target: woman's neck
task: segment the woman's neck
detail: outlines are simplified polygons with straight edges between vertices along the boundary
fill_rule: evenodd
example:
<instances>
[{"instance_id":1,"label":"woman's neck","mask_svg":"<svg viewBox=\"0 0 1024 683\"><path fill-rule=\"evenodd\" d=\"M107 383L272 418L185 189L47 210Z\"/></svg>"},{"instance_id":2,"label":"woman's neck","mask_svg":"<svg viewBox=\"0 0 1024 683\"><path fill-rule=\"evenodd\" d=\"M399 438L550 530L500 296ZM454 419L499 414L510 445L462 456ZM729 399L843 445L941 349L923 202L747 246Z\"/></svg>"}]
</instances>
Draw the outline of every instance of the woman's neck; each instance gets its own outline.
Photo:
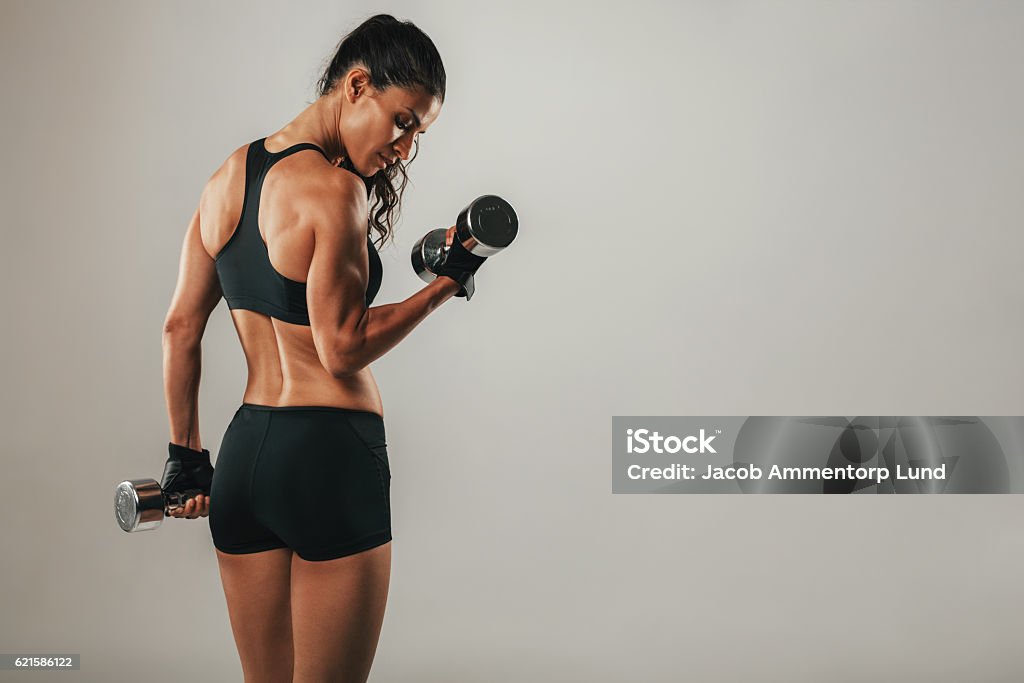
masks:
<instances>
[{"instance_id":1,"label":"woman's neck","mask_svg":"<svg viewBox=\"0 0 1024 683\"><path fill-rule=\"evenodd\" d=\"M326 96L320 98L305 109L294 119L269 137L273 137L275 142L284 147L301 142L310 142L322 148L335 165L346 154L338 127L340 115L338 98Z\"/></svg>"}]
</instances>

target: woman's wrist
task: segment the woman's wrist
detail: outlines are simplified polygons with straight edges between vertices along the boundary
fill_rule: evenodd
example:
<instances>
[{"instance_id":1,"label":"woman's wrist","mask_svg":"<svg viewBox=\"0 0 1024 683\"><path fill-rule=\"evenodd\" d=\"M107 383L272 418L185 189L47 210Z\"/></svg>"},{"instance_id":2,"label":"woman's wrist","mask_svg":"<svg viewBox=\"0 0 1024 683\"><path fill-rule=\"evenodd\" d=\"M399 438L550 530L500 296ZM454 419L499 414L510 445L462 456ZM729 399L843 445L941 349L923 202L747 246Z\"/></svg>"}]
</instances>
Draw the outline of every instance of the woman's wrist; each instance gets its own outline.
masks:
<instances>
[{"instance_id":1,"label":"woman's wrist","mask_svg":"<svg viewBox=\"0 0 1024 683\"><path fill-rule=\"evenodd\" d=\"M171 442L169 442L168 449L170 458L186 461L190 461L205 460L209 458L209 451L206 449L197 450Z\"/></svg>"},{"instance_id":2,"label":"woman's wrist","mask_svg":"<svg viewBox=\"0 0 1024 683\"><path fill-rule=\"evenodd\" d=\"M439 289L446 298L453 296L461 290L462 286L460 283L451 277L443 275L439 275L432 283L438 283Z\"/></svg>"}]
</instances>

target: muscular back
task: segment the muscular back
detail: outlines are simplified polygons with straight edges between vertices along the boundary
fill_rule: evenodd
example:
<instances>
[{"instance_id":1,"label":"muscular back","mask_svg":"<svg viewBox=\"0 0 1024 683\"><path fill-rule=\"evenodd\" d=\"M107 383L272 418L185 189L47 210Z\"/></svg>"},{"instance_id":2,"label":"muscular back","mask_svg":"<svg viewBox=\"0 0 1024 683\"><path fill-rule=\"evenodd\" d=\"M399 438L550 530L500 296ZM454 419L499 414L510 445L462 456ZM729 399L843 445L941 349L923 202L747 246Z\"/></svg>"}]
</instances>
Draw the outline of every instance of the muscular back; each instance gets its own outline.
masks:
<instances>
[{"instance_id":1,"label":"muscular back","mask_svg":"<svg viewBox=\"0 0 1024 683\"><path fill-rule=\"evenodd\" d=\"M255 311L237 308L230 311L247 362L248 380L242 402L266 405L320 405L352 408L384 415L378 388L369 367L340 378L326 368L325 348L338 330L317 326L316 315L310 310L311 325L292 324ZM287 278L306 284L316 248L316 230L333 229L323 224L331 214L353 209L352 203L360 201L353 188L365 193L361 178L329 164L317 150L301 150L276 162L266 175L260 196L258 223L273 268ZM200 230L204 247L214 259L231 237L242 215L248 145L235 150L209 180L200 199ZM367 252L354 248L337 256L365 277ZM265 140L268 151L277 152L301 140L276 141L272 135ZM363 292L345 292L344 301L350 302L363 296ZM365 200L361 203L362 227L365 235ZM353 280L345 280L345 285L351 288ZM335 317L319 315L320 319Z\"/></svg>"}]
</instances>

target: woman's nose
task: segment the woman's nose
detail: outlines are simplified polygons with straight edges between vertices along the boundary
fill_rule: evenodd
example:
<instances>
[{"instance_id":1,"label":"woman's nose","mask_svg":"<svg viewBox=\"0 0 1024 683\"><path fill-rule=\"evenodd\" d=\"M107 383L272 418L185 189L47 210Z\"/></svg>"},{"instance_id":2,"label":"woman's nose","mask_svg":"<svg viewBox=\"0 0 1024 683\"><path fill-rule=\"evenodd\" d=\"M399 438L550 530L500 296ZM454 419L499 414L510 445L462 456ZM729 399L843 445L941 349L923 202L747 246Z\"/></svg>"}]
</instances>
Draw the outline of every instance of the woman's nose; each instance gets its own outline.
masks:
<instances>
[{"instance_id":1,"label":"woman's nose","mask_svg":"<svg viewBox=\"0 0 1024 683\"><path fill-rule=\"evenodd\" d=\"M394 147L395 152L403 161L407 161L411 152L412 146L412 141L411 136L403 136L396 141Z\"/></svg>"}]
</instances>

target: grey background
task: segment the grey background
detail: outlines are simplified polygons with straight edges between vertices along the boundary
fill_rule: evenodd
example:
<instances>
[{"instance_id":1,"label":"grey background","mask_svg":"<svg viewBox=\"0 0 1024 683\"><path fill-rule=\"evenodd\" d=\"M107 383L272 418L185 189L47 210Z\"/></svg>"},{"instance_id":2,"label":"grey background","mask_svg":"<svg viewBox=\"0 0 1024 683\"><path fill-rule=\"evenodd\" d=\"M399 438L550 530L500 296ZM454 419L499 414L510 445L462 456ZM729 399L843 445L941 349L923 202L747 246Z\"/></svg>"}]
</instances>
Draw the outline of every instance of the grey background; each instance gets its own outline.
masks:
<instances>
[{"instance_id":1,"label":"grey background","mask_svg":"<svg viewBox=\"0 0 1024 683\"><path fill-rule=\"evenodd\" d=\"M65 2L4 0L0 6L2 267L5 301L2 507L5 549L0 556L0 651L82 653L82 669L58 680L150 680L242 680L206 521L171 520L156 532L127 536L112 519L113 487L124 478L160 476L168 434L161 373L160 329L174 287L182 238L204 182L233 148L279 129L312 101L315 80L342 35L378 10L413 20L434 39L448 70L448 100L413 166L397 248L383 250L385 278L376 303L402 301L421 285L407 264L409 247L426 230L450 225L457 211L479 193L498 192L517 206L523 230L514 246L483 269L473 302L448 302L373 367L383 394L393 474L394 566L388 608L371 681L1019 681L1023 554L1020 496L612 496L609 480L611 415L1024 415L1021 315L1024 5L1016 2L799 2L603 3ZM201 395L202 442L214 453L244 389L246 365L223 303L206 330Z\"/></svg>"}]
</instances>

